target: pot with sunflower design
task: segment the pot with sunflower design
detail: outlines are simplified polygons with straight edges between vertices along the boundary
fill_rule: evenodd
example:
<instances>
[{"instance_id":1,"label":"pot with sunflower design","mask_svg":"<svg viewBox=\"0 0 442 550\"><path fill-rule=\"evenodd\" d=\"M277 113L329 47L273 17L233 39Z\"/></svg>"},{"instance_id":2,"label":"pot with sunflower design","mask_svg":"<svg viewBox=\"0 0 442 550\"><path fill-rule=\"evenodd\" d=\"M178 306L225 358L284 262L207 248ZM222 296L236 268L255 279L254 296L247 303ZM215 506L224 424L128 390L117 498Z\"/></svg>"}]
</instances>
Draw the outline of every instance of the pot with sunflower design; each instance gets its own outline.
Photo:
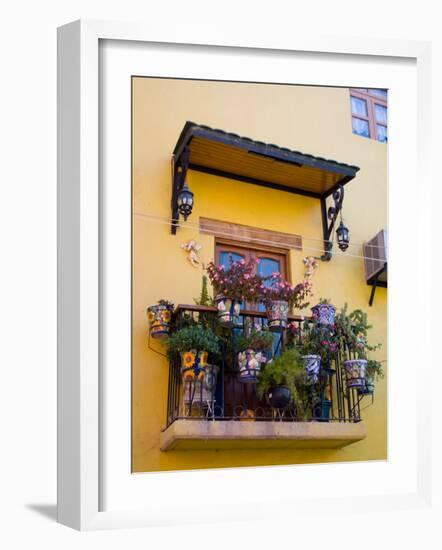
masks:
<instances>
[{"instance_id":1,"label":"pot with sunflower design","mask_svg":"<svg viewBox=\"0 0 442 550\"><path fill-rule=\"evenodd\" d=\"M190 325L173 332L167 340L167 350L170 361L176 361L179 356L181 363L181 371L183 380L190 380L201 381L204 377L204 373L209 365L209 355L215 358L219 352L219 339L211 329L198 325Z\"/></svg>"},{"instance_id":2,"label":"pot with sunflower design","mask_svg":"<svg viewBox=\"0 0 442 550\"><path fill-rule=\"evenodd\" d=\"M147 309L147 313L149 324L150 337L163 340L167 338L170 332L171 322L174 304L166 300L161 299L156 305L150 306Z\"/></svg>"}]
</instances>

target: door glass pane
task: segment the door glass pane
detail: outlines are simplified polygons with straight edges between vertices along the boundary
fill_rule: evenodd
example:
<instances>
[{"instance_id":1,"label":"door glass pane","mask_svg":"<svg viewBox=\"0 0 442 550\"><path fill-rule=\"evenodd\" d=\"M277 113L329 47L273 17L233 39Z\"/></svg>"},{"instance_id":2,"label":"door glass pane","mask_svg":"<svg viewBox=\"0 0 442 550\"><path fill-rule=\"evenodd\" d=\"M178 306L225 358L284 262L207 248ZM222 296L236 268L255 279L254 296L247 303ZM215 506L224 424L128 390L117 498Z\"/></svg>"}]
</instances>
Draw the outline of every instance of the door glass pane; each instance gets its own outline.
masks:
<instances>
[{"instance_id":1,"label":"door glass pane","mask_svg":"<svg viewBox=\"0 0 442 550\"><path fill-rule=\"evenodd\" d=\"M351 96L351 104L352 114L366 116L368 116L367 104L365 100L355 97Z\"/></svg>"},{"instance_id":2,"label":"door glass pane","mask_svg":"<svg viewBox=\"0 0 442 550\"><path fill-rule=\"evenodd\" d=\"M377 89L370 89L368 90L370 94L375 95L384 99L387 99L388 95L388 94L387 90Z\"/></svg>"},{"instance_id":3,"label":"door glass pane","mask_svg":"<svg viewBox=\"0 0 442 550\"><path fill-rule=\"evenodd\" d=\"M387 127L380 125L376 125L377 133L377 139L382 142L388 142Z\"/></svg>"},{"instance_id":4,"label":"door glass pane","mask_svg":"<svg viewBox=\"0 0 442 550\"><path fill-rule=\"evenodd\" d=\"M258 269L258 274L264 277L268 277L275 273L280 273L280 261L270 258L259 258ZM264 282L266 286L271 286L271 279Z\"/></svg>"},{"instance_id":5,"label":"door glass pane","mask_svg":"<svg viewBox=\"0 0 442 550\"><path fill-rule=\"evenodd\" d=\"M352 118L352 123L353 133L362 136L366 137L370 137L369 126L367 121L353 117Z\"/></svg>"},{"instance_id":6,"label":"door glass pane","mask_svg":"<svg viewBox=\"0 0 442 550\"><path fill-rule=\"evenodd\" d=\"M220 265L222 265L227 268L230 266L231 261L235 262L239 261L246 258L238 253L226 251L222 251L220 254Z\"/></svg>"},{"instance_id":7,"label":"door glass pane","mask_svg":"<svg viewBox=\"0 0 442 550\"><path fill-rule=\"evenodd\" d=\"M281 268L280 266L280 262L277 260L269 258L258 258L259 261L257 269L259 275L266 277L270 276L274 273L280 273ZM258 311L265 311L265 306L262 304L258 304ZM264 284L269 288L272 284L272 280L268 280Z\"/></svg>"},{"instance_id":8,"label":"door glass pane","mask_svg":"<svg viewBox=\"0 0 442 550\"><path fill-rule=\"evenodd\" d=\"M376 121L381 123L383 124L387 124L387 107L377 104L375 104L375 113Z\"/></svg>"},{"instance_id":9,"label":"door glass pane","mask_svg":"<svg viewBox=\"0 0 442 550\"><path fill-rule=\"evenodd\" d=\"M221 251L220 254L220 265L224 266L227 270L231 264L231 262L237 262L245 258L246 257L242 255L235 252L225 251ZM245 308L245 305L242 301L240 305L242 310ZM242 317L241 315L240 320L242 323ZM234 330L237 332L237 329Z\"/></svg>"}]
</instances>

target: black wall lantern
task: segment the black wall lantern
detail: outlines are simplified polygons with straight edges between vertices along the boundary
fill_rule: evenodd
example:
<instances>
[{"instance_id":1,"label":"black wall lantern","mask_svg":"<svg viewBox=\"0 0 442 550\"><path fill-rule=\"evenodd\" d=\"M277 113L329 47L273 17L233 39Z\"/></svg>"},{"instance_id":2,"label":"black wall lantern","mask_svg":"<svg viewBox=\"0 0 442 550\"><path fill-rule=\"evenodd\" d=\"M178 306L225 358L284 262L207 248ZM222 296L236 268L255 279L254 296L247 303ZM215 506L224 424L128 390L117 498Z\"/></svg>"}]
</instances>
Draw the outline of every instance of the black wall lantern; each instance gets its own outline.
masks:
<instances>
[{"instance_id":1,"label":"black wall lantern","mask_svg":"<svg viewBox=\"0 0 442 550\"><path fill-rule=\"evenodd\" d=\"M334 226L339 214L341 218L339 226L336 230L336 234L339 248L342 251L346 251L349 245L349 229L344 224L342 220L342 208L344 196L344 189L342 185L339 185L332 193L334 204L327 209L325 198L321 198L323 224L324 240L325 254L320 257L321 260L326 261L330 261L332 254L331 252L333 244L331 239Z\"/></svg>"},{"instance_id":2,"label":"black wall lantern","mask_svg":"<svg viewBox=\"0 0 442 550\"><path fill-rule=\"evenodd\" d=\"M341 217L340 225L336 231L336 233L339 249L342 251L346 251L349 245L349 230L344 224Z\"/></svg>"},{"instance_id":3,"label":"black wall lantern","mask_svg":"<svg viewBox=\"0 0 442 550\"><path fill-rule=\"evenodd\" d=\"M183 216L184 220L187 220L188 216L192 213L194 198L193 200L194 195L190 190L186 181L184 181L184 185L178 194L177 201L179 213Z\"/></svg>"},{"instance_id":4,"label":"black wall lantern","mask_svg":"<svg viewBox=\"0 0 442 550\"><path fill-rule=\"evenodd\" d=\"M190 153L187 146L183 151L183 152L177 163L175 165L175 157L173 157L172 162L173 179L172 184L172 223L171 230L172 234L176 234L177 227L179 222L179 215L181 214L185 221L192 212L194 201L194 196L188 186L186 179L189 163Z\"/></svg>"}]
</instances>

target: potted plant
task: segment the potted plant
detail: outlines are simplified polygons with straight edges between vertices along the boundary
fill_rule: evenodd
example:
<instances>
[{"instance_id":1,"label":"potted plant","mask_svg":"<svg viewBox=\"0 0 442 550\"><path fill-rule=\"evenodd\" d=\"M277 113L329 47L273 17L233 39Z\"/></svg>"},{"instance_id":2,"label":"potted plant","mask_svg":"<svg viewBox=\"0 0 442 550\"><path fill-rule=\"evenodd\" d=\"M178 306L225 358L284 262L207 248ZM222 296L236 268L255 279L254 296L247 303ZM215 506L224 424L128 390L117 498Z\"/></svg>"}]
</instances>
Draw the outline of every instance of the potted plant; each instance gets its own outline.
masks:
<instances>
[{"instance_id":1,"label":"potted plant","mask_svg":"<svg viewBox=\"0 0 442 550\"><path fill-rule=\"evenodd\" d=\"M171 360L175 359L178 354L181 359L181 372L184 381L199 382L203 381L206 374L210 373L215 376L215 384L212 378L211 384L214 388L216 384L216 376L219 370L218 366L209 365L208 360L209 354L215 355L219 353L219 341L217 336L208 328L204 328L200 325L191 325L180 329L172 334L167 341L168 355Z\"/></svg>"},{"instance_id":2,"label":"potted plant","mask_svg":"<svg viewBox=\"0 0 442 550\"><path fill-rule=\"evenodd\" d=\"M160 299L156 305L149 306L147 309L147 313L149 325L150 336L157 339L163 339L167 338L170 332L170 325L174 308L174 304L164 299Z\"/></svg>"},{"instance_id":3,"label":"potted plant","mask_svg":"<svg viewBox=\"0 0 442 550\"><path fill-rule=\"evenodd\" d=\"M239 324L239 319L241 306L241 302L248 301L255 302L262 280L255 272L256 267L254 259L247 262L243 259L239 261L233 261L233 257L231 254L230 259L230 263L228 267L221 265L217 266L211 261L207 267L207 272L215 294L215 301L218 311L218 318L220 323L225 326L232 327Z\"/></svg>"},{"instance_id":4,"label":"potted plant","mask_svg":"<svg viewBox=\"0 0 442 550\"><path fill-rule=\"evenodd\" d=\"M262 329L252 328L248 335L240 336L236 343L236 347L238 351L238 356L239 378L241 382L248 383L255 383L258 379L262 365L267 362L266 352L272 349L274 339L272 333L266 329Z\"/></svg>"},{"instance_id":5,"label":"potted plant","mask_svg":"<svg viewBox=\"0 0 442 550\"><path fill-rule=\"evenodd\" d=\"M318 304L317 304L311 308L312 316L316 321L319 325L327 326L334 325L336 312L336 306L332 305L329 299L323 299L321 298Z\"/></svg>"},{"instance_id":6,"label":"potted plant","mask_svg":"<svg viewBox=\"0 0 442 550\"><path fill-rule=\"evenodd\" d=\"M369 394L373 393L375 380L384 377L382 365L379 361L369 357L370 353L377 350L382 346L379 344L371 345L368 341L367 335L372 326L368 324L367 314L361 310L357 309L349 313L347 303L336 316L336 325L341 347L344 353L344 365L346 376L347 388L356 388L360 394ZM350 360L350 353L355 357Z\"/></svg>"},{"instance_id":7,"label":"potted plant","mask_svg":"<svg viewBox=\"0 0 442 550\"><path fill-rule=\"evenodd\" d=\"M370 358L367 362L365 381L365 387L358 389L359 393L366 395L373 395L375 388L375 382L379 380L384 378L384 374L381 362L371 359Z\"/></svg>"},{"instance_id":8,"label":"potted plant","mask_svg":"<svg viewBox=\"0 0 442 550\"><path fill-rule=\"evenodd\" d=\"M306 320L301 328L297 329L300 333L297 340L297 345L303 359L309 383L314 384L318 382L320 377L321 365L327 370L338 349L338 338L335 325L324 325L318 321L314 316L311 320Z\"/></svg>"},{"instance_id":9,"label":"potted plant","mask_svg":"<svg viewBox=\"0 0 442 550\"><path fill-rule=\"evenodd\" d=\"M260 300L265 304L269 329L272 331L279 331L287 327L288 315L292 312L293 308L301 309L307 306L306 298L311 294L311 284L307 281L295 285L283 280L280 273L275 273L260 284Z\"/></svg>"},{"instance_id":10,"label":"potted plant","mask_svg":"<svg viewBox=\"0 0 442 550\"><path fill-rule=\"evenodd\" d=\"M279 356L271 360L264 366L257 387L257 394L259 398L266 396L271 406L278 409L284 409L288 407L293 400L297 411L297 417L306 419L310 405L310 396L306 378L306 374L303 361L298 350L292 348L286 350Z\"/></svg>"}]
</instances>

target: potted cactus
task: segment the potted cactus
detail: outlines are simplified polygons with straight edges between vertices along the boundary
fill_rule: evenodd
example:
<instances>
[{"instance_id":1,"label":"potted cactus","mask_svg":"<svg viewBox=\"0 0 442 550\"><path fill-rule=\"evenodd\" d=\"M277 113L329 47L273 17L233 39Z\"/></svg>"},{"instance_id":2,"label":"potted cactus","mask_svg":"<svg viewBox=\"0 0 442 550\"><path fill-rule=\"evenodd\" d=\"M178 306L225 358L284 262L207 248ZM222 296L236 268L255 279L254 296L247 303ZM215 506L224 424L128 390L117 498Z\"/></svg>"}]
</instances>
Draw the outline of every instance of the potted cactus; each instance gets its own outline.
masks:
<instances>
[{"instance_id":1,"label":"potted cactus","mask_svg":"<svg viewBox=\"0 0 442 550\"><path fill-rule=\"evenodd\" d=\"M238 351L238 356L239 378L241 382L248 383L255 383L258 379L262 365L267 362L267 354L272 348L274 340L273 335L268 329L262 329L252 328L248 335L244 335L239 338L236 343L236 347Z\"/></svg>"},{"instance_id":2,"label":"potted cactus","mask_svg":"<svg viewBox=\"0 0 442 550\"><path fill-rule=\"evenodd\" d=\"M157 339L166 339L169 335L174 304L162 298L158 303L147 308L147 316L148 316L150 336Z\"/></svg>"}]
</instances>

